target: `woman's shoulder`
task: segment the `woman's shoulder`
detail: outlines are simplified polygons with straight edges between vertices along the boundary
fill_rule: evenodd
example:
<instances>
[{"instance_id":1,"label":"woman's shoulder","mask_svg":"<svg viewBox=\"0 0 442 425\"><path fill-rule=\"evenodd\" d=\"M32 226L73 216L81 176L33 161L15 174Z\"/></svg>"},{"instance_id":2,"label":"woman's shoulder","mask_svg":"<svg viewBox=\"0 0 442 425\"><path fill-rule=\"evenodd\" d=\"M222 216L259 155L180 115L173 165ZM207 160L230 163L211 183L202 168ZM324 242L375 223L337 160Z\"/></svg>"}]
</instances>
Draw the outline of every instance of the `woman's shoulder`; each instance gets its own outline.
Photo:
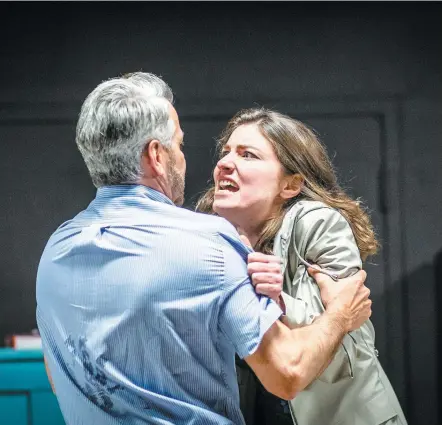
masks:
<instances>
[{"instance_id":1,"label":"woman's shoulder","mask_svg":"<svg viewBox=\"0 0 442 425\"><path fill-rule=\"evenodd\" d=\"M318 221L331 220L342 220L346 221L340 212L340 211L320 201L308 200L300 200L292 206L286 214L284 221L298 222L307 224Z\"/></svg>"},{"instance_id":2,"label":"woman's shoulder","mask_svg":"<svg viewBox=\"0 0 442 425\"><path fill-rule=\"evenodd\" d=\"M293 235L298 242L310 240L310 242L322 237L325 234L332 238L353 238L353 233L350 224L338 210L324 203L319 201L301 200L291 207L284 218L279 234L284 239L288 239Z\"/></svg>"},{"instance_id":3,"label":"woman's shoulder","mask_svg":"<svg viewBox=\"0 0 442 425\"><path fill-rule=\"evenodd\" d=\"M279 239L287 241L294 235L297 240L316 235L318 237L325 232L331 235L333 231L345 235L353 235L350 224L338 210L320 201L308 200L303 199L297 202L289 209L285 215L281 226L276 236L275 241L279 243Z\"/></svg>"},{"instance_id":4,"label":"woman's shoulder","mask_svg":"<svg viewBox=\"0 0 442 425\"><path fill-rule=\"evenodd\" d=\"M295 247L301 256L322 264L339 260L340 264L350 264L360 268L360 258L359 251L350 224L338 210L329 206L322 202L314 201L302 200L292 207L287 215L291 212L291 216L285 218L282 228L280 245L282 246L284 241L292 240L293 243L285 245L288 252Z\"/></svg>"}]
</instances>

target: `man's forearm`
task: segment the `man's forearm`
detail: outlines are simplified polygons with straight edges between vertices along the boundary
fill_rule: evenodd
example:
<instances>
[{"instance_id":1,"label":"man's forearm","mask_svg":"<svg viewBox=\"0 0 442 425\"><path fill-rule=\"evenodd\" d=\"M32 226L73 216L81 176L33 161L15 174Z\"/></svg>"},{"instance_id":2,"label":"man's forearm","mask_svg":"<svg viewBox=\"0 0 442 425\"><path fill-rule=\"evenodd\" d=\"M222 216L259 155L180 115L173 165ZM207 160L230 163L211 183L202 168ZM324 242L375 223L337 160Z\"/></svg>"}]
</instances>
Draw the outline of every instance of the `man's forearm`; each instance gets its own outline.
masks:
<instances>
[{"instance_id":1,"label":"man's forearm","mask_svg":"<svg viewBox=\"0 0 442 425\"><path fill-rule=\"evenodd\" d=\"M367 274L363 271L359 271L356 275L342 280L340 291L326 304L326 312L310 325L302 328L291 329L287 320L276 321L265 333L256 351L245 359L266 389L276 395L287 400L294 398L299 392L304 390L329 364L347 332L357 329L371 316L371 302L369 298L370 291L363 285ZM322 293L328 285L336 285L330 277L317 273L317 281Z\"/></svg>"},{"instance_id":2,"label":"man's forearm","mask_svg":"<svg viewBox=\"0 0 442 425\"><path fill-rule=\"evenodd\" d=\"M329 364L339 347L346 333L344 318L337 313L325 313L314 320L311 325L291 330L293 346L291 350L291 366L295 369L298 380L298 391L301 391L320 375Z\"/></svg>"},{"instance_id":3,"label":"man's forearm","mask_svg":"<svg viewBox=\"0 0 442 425\"><path fill-rule=\"evenodd\" d=\"M293 399L297 394L305 389L328 365L340 344L349 326L341 312L326 312L309 326L292 329L288 326L283 324L286 320L276 321L265 334L257 350L245 359L265 388L277 396L287 400Z\"/></svg>"}]
</instances>

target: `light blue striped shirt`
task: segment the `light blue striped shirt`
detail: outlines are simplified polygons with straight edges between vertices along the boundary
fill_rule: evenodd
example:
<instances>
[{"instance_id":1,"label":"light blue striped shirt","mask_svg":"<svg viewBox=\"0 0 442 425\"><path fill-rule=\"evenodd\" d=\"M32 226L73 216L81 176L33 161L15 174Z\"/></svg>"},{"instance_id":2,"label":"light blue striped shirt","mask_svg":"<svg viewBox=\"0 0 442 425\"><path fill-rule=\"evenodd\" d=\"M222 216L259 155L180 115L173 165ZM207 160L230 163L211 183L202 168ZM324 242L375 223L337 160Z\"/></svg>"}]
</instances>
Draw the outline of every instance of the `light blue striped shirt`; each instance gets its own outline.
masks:
<instances>
[{"instance_id":1,"label":"light blue striped shirt","mask_svg":"<svg viewBox=\"0 0 442 425\"><path fill-rule=\"evenodd\" d=\"M256 295L247 275L246 258L249 251L241 242L235 228L222 218L195 213L175 206L161 193L141 185L101 187L88 208L59 227L50 238L40 261L37 278L37 321L62 413L68 425L154 424L198 425L244 424L240 409L234 359L235 350L241 358L253 354L264 334L282 313L279 307L267 298Z\"/></svg>"}]
</instances>

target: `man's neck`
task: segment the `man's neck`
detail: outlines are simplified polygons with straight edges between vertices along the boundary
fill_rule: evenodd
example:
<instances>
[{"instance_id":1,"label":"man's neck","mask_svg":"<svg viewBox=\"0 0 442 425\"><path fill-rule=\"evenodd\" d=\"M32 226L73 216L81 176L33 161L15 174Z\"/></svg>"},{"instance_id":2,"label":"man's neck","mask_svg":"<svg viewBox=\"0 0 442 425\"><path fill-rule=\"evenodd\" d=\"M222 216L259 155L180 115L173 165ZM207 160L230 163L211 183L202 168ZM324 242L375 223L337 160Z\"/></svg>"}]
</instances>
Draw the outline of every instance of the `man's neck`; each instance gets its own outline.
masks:
<instances>
[{"instance_id":1,"label":"man's neck","mask_svg":"<svg viewBox=\"0 0 442 425\"><path fill-rule=\"evenodd\" d=\"M171 199L169 194L164 190L164 187L158 179L143 177L137 181L137 184L145 186L155 190L161 193L165 196Z\"/></svg>"}]
</instances>

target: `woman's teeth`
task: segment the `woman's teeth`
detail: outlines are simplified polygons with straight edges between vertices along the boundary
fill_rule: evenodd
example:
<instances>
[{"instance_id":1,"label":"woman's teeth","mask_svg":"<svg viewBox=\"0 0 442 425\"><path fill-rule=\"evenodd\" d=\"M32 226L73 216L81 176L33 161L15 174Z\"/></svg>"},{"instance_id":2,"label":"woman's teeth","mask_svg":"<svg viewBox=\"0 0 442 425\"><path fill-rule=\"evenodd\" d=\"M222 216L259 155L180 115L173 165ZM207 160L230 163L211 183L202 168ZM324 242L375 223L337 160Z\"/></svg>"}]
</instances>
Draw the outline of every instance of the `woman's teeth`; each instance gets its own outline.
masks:
<instances>
[{"instance_id":1,"label":"woman's teeth","mask_svg":"<svg viewBox=\"0 0 442 425\"><path fill-rule=\"evenodd\" d=\"M237 185L234 183L230 181L225 180L221 180L220 182L219 180L219 189L222 190L237 190L239 189Z\"/></svg>"}]
</instances>

